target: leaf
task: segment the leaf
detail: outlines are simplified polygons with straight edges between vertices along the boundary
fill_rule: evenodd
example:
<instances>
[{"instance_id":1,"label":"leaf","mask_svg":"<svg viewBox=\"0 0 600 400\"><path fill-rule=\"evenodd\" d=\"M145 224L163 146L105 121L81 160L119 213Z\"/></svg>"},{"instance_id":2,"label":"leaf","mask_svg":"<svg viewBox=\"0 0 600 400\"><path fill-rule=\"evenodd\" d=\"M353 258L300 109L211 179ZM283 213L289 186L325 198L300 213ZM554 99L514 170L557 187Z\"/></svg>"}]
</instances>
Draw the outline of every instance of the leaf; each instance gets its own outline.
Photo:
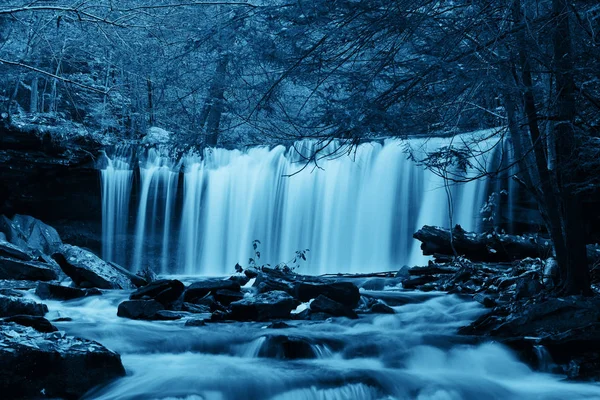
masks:
<instances>
[{"instance_id":1,"label":"leaf","mask_svg":"<svg viewBox=\"0 0 600 400\"><path fill-rule=\"evenodd\" d=\"M256 256L259 260L260 258L261 253L258 251L256 252Z\"/></svg>"}]
</instances>

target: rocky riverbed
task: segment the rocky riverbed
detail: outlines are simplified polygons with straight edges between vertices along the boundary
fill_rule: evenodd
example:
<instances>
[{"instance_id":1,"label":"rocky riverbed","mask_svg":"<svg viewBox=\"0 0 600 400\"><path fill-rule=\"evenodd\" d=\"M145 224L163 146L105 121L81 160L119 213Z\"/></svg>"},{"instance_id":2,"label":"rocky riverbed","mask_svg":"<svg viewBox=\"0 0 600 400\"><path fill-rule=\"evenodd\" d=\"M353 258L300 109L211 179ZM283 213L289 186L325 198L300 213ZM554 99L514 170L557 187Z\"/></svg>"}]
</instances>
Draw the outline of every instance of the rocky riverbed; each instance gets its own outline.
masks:
<instances>
[{"instance_id":1,"label":"rocky riverbed","mask_svg":"<svg viewBox=\"0 0 600 400\"><path fill-rule=\"evenodd\" d=\"M600 399L598 353L598 298L554 298L547 293L546 260L528 259L496 264L473 263L463 258L383 274L308 276L283 268L236 266L236 273L221 277L155 276L149 270L138 276L113 263L105 262L87 249L64 243L53 228L29 216L0 217L0 369L2 393L10 398L64 398L137 399L142 398L273 399Z\"/></svg>"}]
</instances>

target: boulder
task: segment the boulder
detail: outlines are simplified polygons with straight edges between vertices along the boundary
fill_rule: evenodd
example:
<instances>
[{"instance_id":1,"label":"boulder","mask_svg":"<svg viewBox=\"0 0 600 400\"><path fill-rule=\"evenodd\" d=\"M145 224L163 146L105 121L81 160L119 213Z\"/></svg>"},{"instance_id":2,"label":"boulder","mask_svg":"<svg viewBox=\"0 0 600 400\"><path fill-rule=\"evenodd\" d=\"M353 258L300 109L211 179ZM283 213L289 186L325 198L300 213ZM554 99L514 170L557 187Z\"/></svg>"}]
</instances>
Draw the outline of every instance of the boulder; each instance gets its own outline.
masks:
<instances>
[{"instance_id":1,"label":"boulder","mask_svg":"<svg viewBox=\"0 0 600 400\"><path fill-rule=\"evenodd\" d=\"M57 232L54 228L31 216L17 214L11 220L5 217L0 218L0 231L4 232L9 242L22 249L36 250L44 254L52 254L60 249L62 242Z\"/></svg>"},{"instance_id":2,"label":"boulder","mask_svg":"<svg viewBox=\"0 0 600 400\"><path fill-rule=\"evenodd\" d=\"M182 305L182 311L199 314L204 313L209 313L212 311L210 305L195 304L189 303L184 302Z\"/></svg>"},{"instance_id":3,"label":"boulder","mask_svg":"<svg viewBox=\"0 0 600 400\"><path fill-rule=\"evenodd\" d=\"M0 279L25 280L29 280L33 281L37 280L42 281L56 280L58 277L57 273L47 264L34 261L24 261L10 258L0 257Z\"/></svg>"},{"instance_id":4,"label":"boulder","mask_svg":"<svg viewBox=\"0 0 600 400\"><path fill-rule=\"evenodd\" d=\"M357 314L349 307L343 304L333 300L323 295L320 295L310 303L310 310L315 313L323 313L328 314L334 316L342 316L354 319L358 318Z\"/></svg>"},{"instance_id":5,"label":"boulder","mask_svg":"<svg viewBox=\"0 0 600 400\"><path fill-rule=\"evenodd\" d=\"M0 324L0 392L3 398L39 398L44 395L50 398L80 398L93 387L126 374L119 355L111 351L94 341L66 336L58 332L42 333L30 328L11 323Z\"/></svg>"},{"instance_id":6,"label":"boulder","mask_svg":"<svg viewBox=\"0 0 600 400\"><path fill-rule=\"evenodd\" d=\"M117 315L124 318L148 320L161 319L160 316L157 316L158 311L164 310L164 306L156 300L128 300L130 301L125 301L119 304Z\"/></svg>"},{"instance_id":7,"label":"boulder","mask_svg":"<svg viewBox=\"0 0 600 400\"><path fill-rule=\"evenodd\" d=\"M93 295L102 295L99 290L94 288L90 289L85 289L69 287L51 283L43 282L39 282L35 291L36 295L42 299L70 300Z\"/></svg>"},{"instance_id":8,"label":"boulder","mask_svg":"<svg viewBox=\"0 0 600 400\"><path fill-rule=\"evenodd\" d=\"M33 257L28 253L22 249L5 240L0 239L0 256L5 257L13 258L24 261L30 261Z\"/></svg>"},{"instance_id":9,"label":"boulder","mask_svg":"<svg viewBox=\"0 0 600 400\"><path fill-rule=\"evenodd\" d=\"M38 282L34 281L26 280L12 280L0 279L0 289L7 289L28 290L33 289L37 287Z\"/></svg>"},{"instance_id":10,"label":"boulder","mask_svg":"<svg viewBox=\"0 0 600 400\"><path fill-rule=\"evenodd\" d=\"M349 282L314 283L299 282L295 288L296 297L302 302L306 302L319 296L322 295L343 305L354 309L357 306L360 299L360 294L358 288L353 283Z\"/></svg>"},{"instance_id":11,"label":"boulder","mask_svg":"<svg viewBox=\"0 0 600 400\"><path fill-rule=\"evenodd\" d=\"M282 329L291 328L292 326L282 321L276 321L271 323L265 328L272 329Z\"/></svg>"},{"instance_id":12,"label":"boulder","mask_svg":"<svg viewBox=\"0 0 600 400\"><path fill-rule=\"evenodd\" d=\"M292 315L292 318L296 320L315 321L324 321L328 319L334 317L331 315L323 312L319 312L313 311L309 308L307 308L302 311L298 313Z\"/></svg>"},{"instance_id":13,"label":"boulder","mask_svg":"<svg viewBox=\"0 0 600 400\"><path fill-rule=\"evenodd\" d=\"M14 315L16 316L7 317L3 318L3 322L13 322L20 325L30 327L34 329L39 332L46 333L58 331L58 329L53 325L45 318L40 316L22 315Z\"/></svg>"},{"instance_id":14,"label":"boulder","mask_svg":"<svg viewBox=\"0 0 600 400\"><path fill-rule=\"evenodd\" d=\"M192 283L185 291L184 296L184 301L193 303L211 293L215 293L216 291L224 289L234 291L240 291L240 286L238 283L231 280L215 279L208 279Z\"/></svg>"},{"instance_id":15,"label":"boulder","mask_svg":"<svg viewBox=\"0 0 600 400\"><path fill-rule=\"evenodd\" d=\"M176 301L184 293L185 285L178 280L168 280L164 279L155 281L134 291L130 296L130 300L153 299L166 306Z\"/></svg>"},{"instance_id":16,"label":"boulder","mask_svg":"<svg viewBox=\"0 0 600 400\"><path fill-rule=\"evenodd\" d=\"M0 295L0 317L8 317L18 315L22 315L43 316L49 311L45 304L38 303L28 299L16 297Z\"/></svg>"},{"instance_id":17,"label":"boulder","mask_svg":"<svg viewBox=\"0 0 600 400\"><path fill-rule=\"evenodd\" d=\"M190 319L186 321L184 325L188 327L197 327L206 326L206 322L202 319L198 318L193 318L195 319Z\"/></svg>"},{"instance_id":18,"label":"boulder","mask_svg":"<svg viewBox=\"0 0 600 400\"><path fill-rule=\"evenodd\" d=\"M90 288L94 287L102 289L132 289L134 286L129 278L118 270L89 251L76 246L68 245L62 245L60 252L53 254L53 258L57 261L61 269L74 281L77 286Z\"/></svg>"},{"instance_id":19,"label":"boulder","mask_svg":"<svg viewBox=\"0 0 600 400\"><path fill-rule=\"evenodd\" d=\"M230 304L231 312L230 317L235 320L246 321L244 320L263 321L274 319L289 318L291 311L297 307L298 303L294 298L285 292L281 291L272 291L270 292L256 295L252 297L248 297Z\"/></svg>"},{"instance_id":20,"label":"boulder","mask_svg":"<svg viewBox=\"0 0 600 400\"><path fill-rule=\"evenodd\" d=\"M272 270L268 270L268 273L263 272L259 272L252 286L255 287L259 293L265 293L271 291L283 291L295 297L295 289L293 281L290 280L289 277L277 271Z\"/></svg>"},{"instance_id":21,"label":"boulder","mask_svg":"<svg viewBox=\"0 0 600 400\"><path fill-rule=\"evenodd\" d=\"M308 359L317 358L317 357L312 344L308 339L300 337L281 335L270 335L265 337L266 340L261 347L258 353L258 357L263 357L281 359Z\"/></svg>"},{"instance_id":22,"label":"boulder","mask_svg":"<svg viewBox=\"0 0 600 400\"><path fill-rule=\"evenodd\" d=\"M381 314L395 314L395 310L391 307L380 301L379 301L375 303L369 308L372 313Z\"/></svg>"},{"instance_id":23,"label":"boulder","mask_svg":"<svg viewBox=\"0 0 600 400\"><path fill-rule=\"evenodd\" d=\"M156 312L154 319L167 321L168 320L176 320L184 318L190 315L189 314L189 313L179 311L165 310L160 310Z\"/></svg>"},{"instance_id":24,"label":"boulder","mask_svg":"<svg viewBox=\"0 0 600 400\"><path fill-rule=\"evenodd\" d=\"M244 297L243 293L230 290L226 289L222 289L216 291L214 295L215 299L220 303L224 305L228 305L232 302L242 300Z\"/></svg>"}]
</instances>

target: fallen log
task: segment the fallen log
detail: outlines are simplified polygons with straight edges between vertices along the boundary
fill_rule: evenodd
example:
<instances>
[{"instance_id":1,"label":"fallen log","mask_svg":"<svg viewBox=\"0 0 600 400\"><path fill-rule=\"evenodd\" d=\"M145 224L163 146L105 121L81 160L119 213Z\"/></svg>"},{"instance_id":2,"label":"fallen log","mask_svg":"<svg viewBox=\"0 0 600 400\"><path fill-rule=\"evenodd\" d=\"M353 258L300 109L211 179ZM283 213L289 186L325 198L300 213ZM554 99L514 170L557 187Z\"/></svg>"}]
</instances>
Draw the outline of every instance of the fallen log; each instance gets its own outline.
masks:
<instances>
[{"instance_id":1,"label":"fallen log","mask_svg":"<svg viewBox=\"0 0 600 400\"><path fill-rule=\"evenodd\" d=\"M444 262L454 255L463 256L474 262L511 262L529 257L545 259L553 255L553 250L551 240L535 234L517 235L502 234L494 232L481 233L467 232L460 225L456 225L452 231L452 245L450 229L425 225L412 236L422 242L421 247L423 254L434 256L435 261ZM598 263L600 259L600 248L596 245L587 245L588 260L590 264Z\"/></svg>"},{"instance_id":2,"label":"fallen log","mask_svg":"<svg viewBox=\"0 0 600 400\"><path fill-rule=\"evenodd\" d=\"M546 258L552 255L552 246L550 240L536 235L513 235L493 233L485 233L479 234L465 231L459 224L452 229L452 244L450 229L426 225L412 236L422 242L421 249L424 255L443 256L452 256L456 250L456 255L463 256L472 261L489 262L496 262L511 261L530 257L535 258L539 257Z\"/></svg>"}]
</instances>

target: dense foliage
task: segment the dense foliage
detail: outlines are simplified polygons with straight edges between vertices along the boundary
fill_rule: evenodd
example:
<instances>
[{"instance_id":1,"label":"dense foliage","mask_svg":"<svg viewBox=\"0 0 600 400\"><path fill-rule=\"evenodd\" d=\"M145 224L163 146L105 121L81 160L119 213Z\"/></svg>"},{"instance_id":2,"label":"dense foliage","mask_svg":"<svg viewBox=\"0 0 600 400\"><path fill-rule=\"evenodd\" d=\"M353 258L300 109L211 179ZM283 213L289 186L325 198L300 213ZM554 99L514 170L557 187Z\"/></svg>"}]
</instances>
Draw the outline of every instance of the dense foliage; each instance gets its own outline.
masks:
<instances>
[{"instance_id":1,"label":"dense foliage","mask_svg":"<svg viewBox=\"0 0 600 400\"><path fill-rule=\"evenodd\" d=\"M597 162L600 115L600 49L600 6L593 2L556 0L468 1L399 0L230 1L108 0L73 3L68 0L27 2L12 0L0 8L1 105L3 118L14 123L56 127L64 125L62 132L84 131L104 137L141 138L153 125L173 132L177 143L234 146L309 137L322 139L324 150L332 137L342 138L351 146L366 138L415 134L444 134L500 126L496 133L511 140L514 165L518 165L517 178L537 202L555 246L567 292L583 292L589 287L585 270L585 233L581 233L582 192L595 193ZM465 169L465 159L478 151L477 143L463 140L420 161L448 177L446 167Z\"/></svg>"}]
</instances>

